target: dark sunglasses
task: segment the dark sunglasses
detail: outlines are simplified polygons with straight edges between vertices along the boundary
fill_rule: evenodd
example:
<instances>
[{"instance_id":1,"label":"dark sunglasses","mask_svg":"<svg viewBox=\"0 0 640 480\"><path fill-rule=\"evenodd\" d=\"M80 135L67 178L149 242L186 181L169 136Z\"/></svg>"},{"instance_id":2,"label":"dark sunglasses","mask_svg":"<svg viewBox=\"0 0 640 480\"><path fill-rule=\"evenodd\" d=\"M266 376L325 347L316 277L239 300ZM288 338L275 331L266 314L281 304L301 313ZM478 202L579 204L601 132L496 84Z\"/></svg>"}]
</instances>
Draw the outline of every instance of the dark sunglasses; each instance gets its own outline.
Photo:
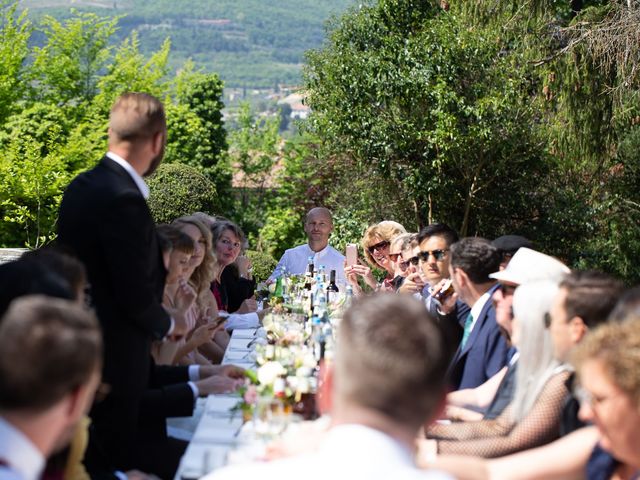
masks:
<instances>
[{"instance_id":1,"label":"dark sunglasses","mask_svg":"<svg viewBox=\"0 0 640 480\"><path fill-rule=\"evenodd\" d=\"M410 264L413 264L415 266L417 266L419 262L419 260L418 256L414 256L408 260L400 263L401 268L405 269L409 267Z\"/></svg>"},{"instance_id":2,"label":"dark sunglasses","mask_svg":"<svg viewBox=\"0 0 640 480\"><path fill-rule=\"evenodd\" d=\"M390 242L385 240L373 245L368 247L367 249L372 255L375 249L379 251L382 250L386 248L390 245Z\"/></svg>"},{"instance_id":3,"label":"dark sunglasses","mask_svg":"<svg viewBox=\"0 0 640 480\"><path fill-rule=\"evenodd\" d=\"M438 249L431 251L422 251L414 258L418 258L424 262L428 261L429 257L432 256L434 257L436 261L440 261L444 259L449 249Z\"/></svg>"},{"instance_id":4,"label":"dark sunglasses","mask_svg":"<svg viewBox=\"0 0 640 480\"><path fill-rule=\"evenodd\" d=\"M517 287L513 285L508 285L500 283L499 288L503 296L506 296L513 295Z\"/></svg>"}]
</instances>

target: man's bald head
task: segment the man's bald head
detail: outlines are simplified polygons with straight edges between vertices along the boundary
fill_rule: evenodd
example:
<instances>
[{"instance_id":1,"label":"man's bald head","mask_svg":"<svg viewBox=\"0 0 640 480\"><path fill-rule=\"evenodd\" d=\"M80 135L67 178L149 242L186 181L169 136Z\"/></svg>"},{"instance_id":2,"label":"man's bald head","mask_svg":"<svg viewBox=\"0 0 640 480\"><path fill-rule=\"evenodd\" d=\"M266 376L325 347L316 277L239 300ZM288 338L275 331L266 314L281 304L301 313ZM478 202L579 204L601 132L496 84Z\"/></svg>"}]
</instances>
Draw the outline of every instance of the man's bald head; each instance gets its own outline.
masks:
<instances>
[{"instance_id":1,"label":"man's bald head","mask_svg":"<svg viewBox=\"0 0 640 480\"><path fill-rule=\"evenodd\" d=\"M331 213L327 208L321 207L317 207L310 210L307 214L305 219L304 230L307 235L310 248L316 252L325 248L328 244L329 237L333 229L332 217Z\"/></svg>"},{"instance_id":2,"label":"man's bald head","mask_svg":"<svg viewBox=\"0 0 640 480\"><path fill-rule=\"evenodd\" d=\"M328 219L332 225L332 215L329 209L322 207L315 207L308 212L305 218L305 223L306 223L313 219L318 218L323 218Z\"/></svg>"},{"instance_id":3,"label":"man's bald head","mask_svg":"<svg viewBox=\"0 0 640 480\"><path fill-rule=\"evenodd\" d=\"M139 139L148 138L160 132L164 132L166 128L166 120L163 105L157 98L145 93L125 93L117 99L111 110L109 124L109 141L117 143L127 141L131 142Z\"/></svg>"}]
</instances>

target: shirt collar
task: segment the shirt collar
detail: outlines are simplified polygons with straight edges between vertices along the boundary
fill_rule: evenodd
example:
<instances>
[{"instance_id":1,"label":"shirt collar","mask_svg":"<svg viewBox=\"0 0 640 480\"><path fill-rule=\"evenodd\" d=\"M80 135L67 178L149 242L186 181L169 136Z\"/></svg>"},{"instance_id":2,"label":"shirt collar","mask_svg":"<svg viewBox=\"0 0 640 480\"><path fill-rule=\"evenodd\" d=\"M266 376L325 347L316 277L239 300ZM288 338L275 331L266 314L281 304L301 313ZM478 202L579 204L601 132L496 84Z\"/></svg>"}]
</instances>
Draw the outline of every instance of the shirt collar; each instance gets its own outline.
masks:
<instances>
[{"instance_id":1,"label":"shirt collar","mask_svg":"<svg viewBox=\"0 0 640 480\"><path fill-rule=\"evenodd\" d=\"M121 157L113 152L109 151L106 156L117 163L125 169L125 170L131 177L135 183L145 200L149 198L149 188L146 184L144 180L136 171L131 165L131 164Z\"/></svg>"},{"instance_id":2,"label":"shirt collar","mask_svg":"<svg viewBox=\"0 0 640 480\"><path fill-rule=\"evenodd\" d=\"M312 250L308 243L306 245L309 252L309 256L313 256L318 258L322 257L328 253L329 249L329 244L323 249L319 251L316 252Z\"/></svg>"},{"instance_id":3,"label":"shirt collar","mask_svg":"<svg viewBox=\"0 0 640 480\"><path fill-rule=\"evenodd\" d=\"M0 416L0 437L3 441L0 444L0 458L3 458L11 469L19 473L20 477L26 480L36 480L40 476L45 464L45 460L42 454L31 441L23 433Z\"/></svg>"},{"instance_id":4,"label":"shirt collar","mask_svg":"<svg viewBox=\"0 0 640 480\"><path fill-rule=\"evenodd\" d=\"M490 299L493 292L493 288L483 294L473 305L470 312L474 321L478 318L488 300Z\"/></svg>"}]
</instances>

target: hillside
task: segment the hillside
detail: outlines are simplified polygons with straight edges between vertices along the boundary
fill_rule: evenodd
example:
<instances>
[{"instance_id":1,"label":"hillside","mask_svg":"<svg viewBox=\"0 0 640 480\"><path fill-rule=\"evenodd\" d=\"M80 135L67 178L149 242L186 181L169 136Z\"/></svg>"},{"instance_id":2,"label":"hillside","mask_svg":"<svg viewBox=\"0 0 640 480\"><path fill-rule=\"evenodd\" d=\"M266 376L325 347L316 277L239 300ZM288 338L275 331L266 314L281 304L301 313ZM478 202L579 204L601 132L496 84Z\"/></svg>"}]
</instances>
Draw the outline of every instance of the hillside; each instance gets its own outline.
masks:
<instances>
[{"instance_id":1,"label":"hillside","mask_svg":"<svg viewBox=\"0 0 640 480\"><path fill-rule=\"evenodd\" d=\"M172 40L172 64L179 65L189 57L207 70L218 72L228 87L273 87L276 83L299 84L304 51L321 45L324 37L324 23L333 14L341 14L354 0L184 0L21 0L20 6L28 9L33 20L47 13L60 19L68 16L71 8L83 11L91 11L103 16L123 15L117 36L122 39L134 30L138 31L143 52L156 51L167 36Z\"/></svg>"}]
</instances>

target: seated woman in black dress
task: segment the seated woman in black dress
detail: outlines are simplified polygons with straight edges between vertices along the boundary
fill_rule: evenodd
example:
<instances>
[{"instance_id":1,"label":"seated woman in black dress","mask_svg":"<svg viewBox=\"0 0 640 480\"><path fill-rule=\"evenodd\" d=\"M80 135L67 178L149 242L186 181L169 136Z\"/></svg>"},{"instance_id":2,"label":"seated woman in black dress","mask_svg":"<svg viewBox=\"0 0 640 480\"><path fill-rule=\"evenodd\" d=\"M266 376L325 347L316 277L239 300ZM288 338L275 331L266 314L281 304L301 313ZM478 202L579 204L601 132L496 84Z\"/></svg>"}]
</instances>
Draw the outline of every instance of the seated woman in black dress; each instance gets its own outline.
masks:
<instances>
[{"instance_id":1,"label":"seated woman in black dress","mask_svg":"<svg viewBox=\"0 0 640 480\"><path fill-rule=\"evenodd\" d=\"M246 256L240 254L244 249L246 238L241 229L233 222L222 220L215 222L211 228L213 239L213 252L217 260L214 277L211 288L217 302L219 311L246 313L256 311L257 306L254 298L255 282L251 277L251 262Z\"/></svg>"}]
</instances>

